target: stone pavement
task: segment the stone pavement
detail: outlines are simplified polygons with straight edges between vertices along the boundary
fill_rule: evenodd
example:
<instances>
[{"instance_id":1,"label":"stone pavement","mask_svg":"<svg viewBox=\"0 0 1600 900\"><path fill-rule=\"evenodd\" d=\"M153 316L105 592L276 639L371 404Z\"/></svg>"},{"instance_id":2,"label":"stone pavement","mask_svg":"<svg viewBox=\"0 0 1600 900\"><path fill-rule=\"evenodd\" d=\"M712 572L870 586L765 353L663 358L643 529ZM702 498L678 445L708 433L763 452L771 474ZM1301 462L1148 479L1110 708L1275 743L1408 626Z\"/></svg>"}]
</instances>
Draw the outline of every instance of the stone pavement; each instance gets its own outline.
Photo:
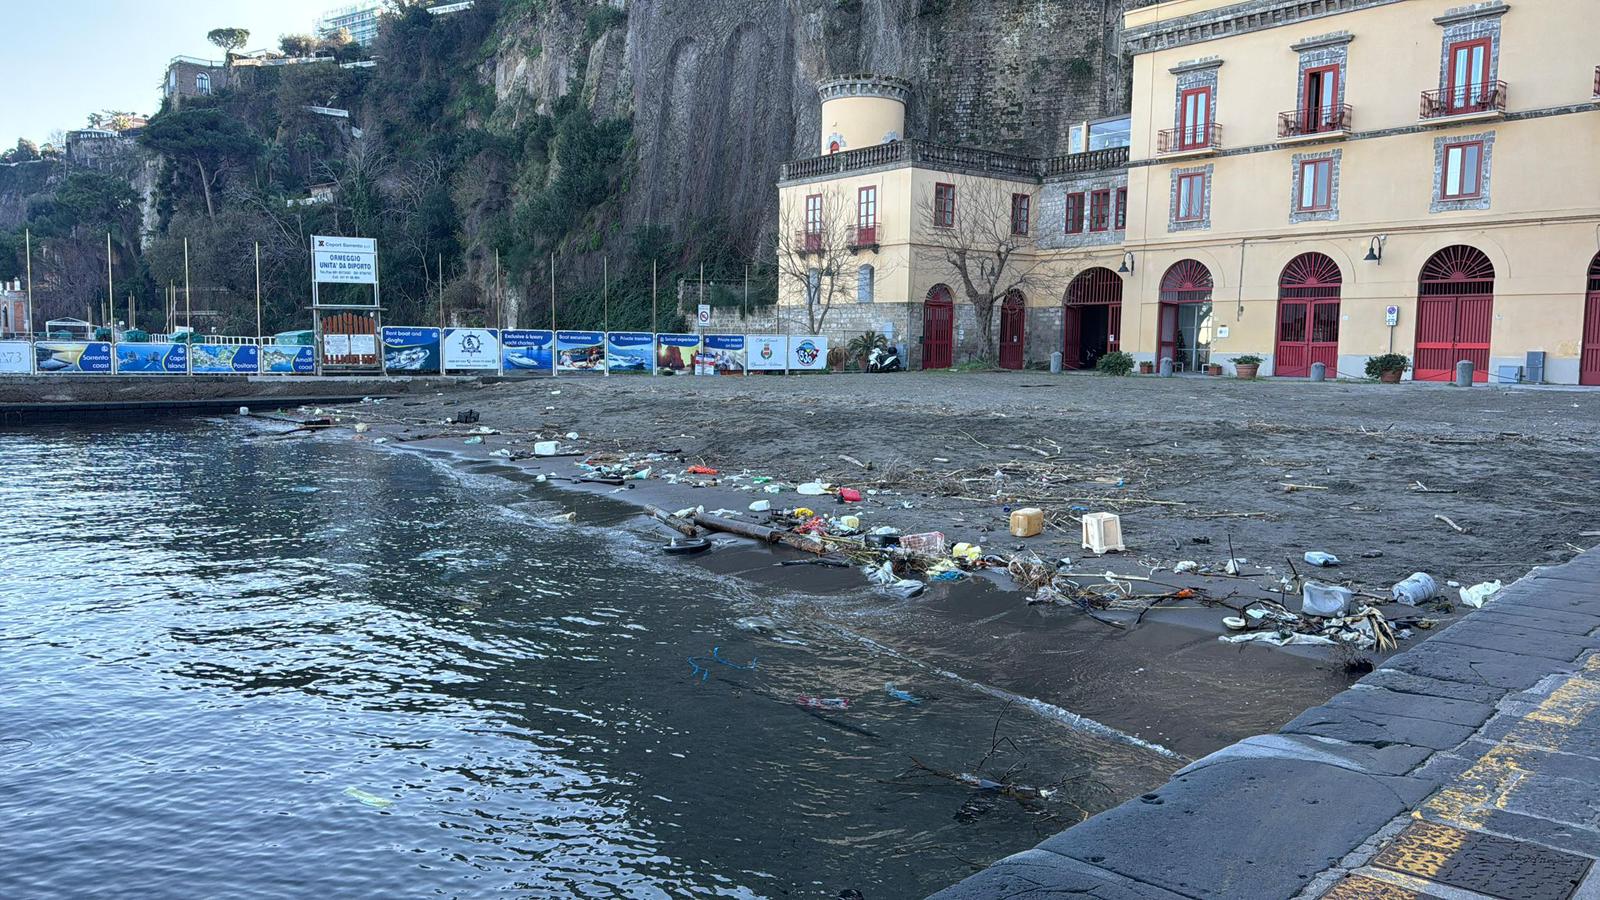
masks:
<instances>
[{"instance_id":1,"label":"stone pavement","mask_svg":"<svg viewBox=\"0 0 1600 900\"><path fill-rule=\"evenodd\" d=\"M1600 751L1600 549L1560 566L1537 569L1486 606L1403 653L1324 705L1307 711L1275 734L1250 737L1181 769L1163 788L1107 811L936 895L936 899L1089 897L1111 900L1202 898L1437 898L1441 900L1600 898Z\"/></svg>"}]
</instances>

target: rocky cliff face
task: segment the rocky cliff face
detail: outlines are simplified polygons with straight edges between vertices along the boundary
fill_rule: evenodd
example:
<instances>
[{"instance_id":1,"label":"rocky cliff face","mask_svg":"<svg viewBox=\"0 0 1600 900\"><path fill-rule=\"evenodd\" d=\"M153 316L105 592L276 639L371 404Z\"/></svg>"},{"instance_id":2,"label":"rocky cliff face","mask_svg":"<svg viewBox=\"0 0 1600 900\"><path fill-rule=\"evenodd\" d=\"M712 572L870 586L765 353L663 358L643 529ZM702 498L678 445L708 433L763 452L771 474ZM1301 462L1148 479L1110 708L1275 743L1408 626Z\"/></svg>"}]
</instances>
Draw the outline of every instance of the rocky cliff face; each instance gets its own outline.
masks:
<instances>
[{"instance_id":1,"label":"rocky cliff face","mask_svg":"<svg viewBox=\"0 0 1600 900\"><path fill-rule=\"evenodd\" d=\"M496 116L549 110L557 97L578 89L596 115L632 117L638 177L623 203L628 224L652 223L673 226L708 220L726 220L739 234L758 230L772 218L779 164L815 154L820 116L815 84L828 75L862 71L901 76L914 85L906 136L1041 155L1065 153L1067 128L1074 121L1119 113L1126 108L1128 75L1118 47L1123 0L633 0L621 2L552 0L505 23L500 53L486 67L500 105Z\"/></svg>"}]
</instances>

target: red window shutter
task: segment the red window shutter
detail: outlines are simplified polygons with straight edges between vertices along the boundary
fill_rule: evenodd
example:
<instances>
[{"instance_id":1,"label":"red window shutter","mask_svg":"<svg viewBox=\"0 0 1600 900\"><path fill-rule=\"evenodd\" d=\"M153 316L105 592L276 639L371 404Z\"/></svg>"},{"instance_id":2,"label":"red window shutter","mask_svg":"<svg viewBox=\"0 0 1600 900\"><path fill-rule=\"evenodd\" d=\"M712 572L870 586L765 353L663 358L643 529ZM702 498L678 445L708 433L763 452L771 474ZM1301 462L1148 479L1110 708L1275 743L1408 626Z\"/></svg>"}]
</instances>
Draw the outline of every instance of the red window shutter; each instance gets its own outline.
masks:
<instances>
[{"instance_id":1,"label":"red window shutter","mask_svg":"<svg viewBox=\"0 0 1600 900\"><path fill-rule=\"evenodd\" d=\"M1080 192L1067 194L1065 231L1069 234L1078 234L1084 231L1084 205L1085 195Z\"/></svg>"},{"instance_id":2,"label":"red window shutter","mask_svg":"<svg viewBox=\"0 0 1600 900\"><path fill-rule=\"evenodd\" d=\"M1110 189L1093 191L1090 196L1090 207L1089 230L1093 232L1103 232L1109 230L1111 211L1111 194Z\"/></svg>"},{"instance_id":3,"label":"red window shutter","mask_svg":"<svg viewBox=\"0 0 1600 900\"><path fill-rule=\"evenodd\" d=\"M1114 229L1119 230L1126 230L1127 199L1127 188L1119 188L1116 192L1115 222Z\"/></svg>"}]
</instances>

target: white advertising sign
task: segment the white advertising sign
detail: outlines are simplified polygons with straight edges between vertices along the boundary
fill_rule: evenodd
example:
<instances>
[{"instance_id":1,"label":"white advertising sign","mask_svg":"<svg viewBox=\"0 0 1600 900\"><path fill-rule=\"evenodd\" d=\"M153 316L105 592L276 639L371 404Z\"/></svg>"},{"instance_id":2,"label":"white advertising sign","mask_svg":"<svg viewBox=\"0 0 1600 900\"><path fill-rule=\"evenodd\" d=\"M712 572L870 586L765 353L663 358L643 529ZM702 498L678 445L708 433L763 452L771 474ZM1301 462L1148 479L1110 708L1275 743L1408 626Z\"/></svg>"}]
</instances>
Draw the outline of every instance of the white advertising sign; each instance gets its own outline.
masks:
<instances>
[{"instance_id":1,"label":"white advertising sign","mask_svg":"<svg viewBox=\"0 0 1600 900\"><path fill-rule=\"evenodd\" d=\"M346 334L330 333L324 335L324 358L331 359L345 357L351 355L351 344L350 335Z\"/></svg>"},{"instance_id":2,"label":"white advertising sign","mask_svg":"<svg viewBox=\"0 0 1600 900\"><path fill-rule=\"evenodd\" d=\"M33 350L31 344L26 341L0 341L0 374L31 374L33 363Z\"/></svg>"},{"instance_id":3,"label":"white advertising sign","mask_svg":"<svg viewBox=\"0 0 1600 900\"><path fill-rule=\"evenodd\" d=\"M498 370L500 362L500 350L497 332L491 329L446 329L443 338L443 368L448 371L475 370Z\"/></svg>"},{"instance_id":4,"label":"white advertising sign","mask_svg":"<svg viewBox=\"0 0 1600 900\"><path fill-rule=\"evenodd\" d=\"M751 371L784 371L787 365L788 345L788 337L780 335L747 335L747 369Z\"/></svg>"},{"instance_id":5,"label":"white advertising sign","mask_svg":"<svg viewBox=\"0 0 1600 900\"><path fill-rule=\"evenodd\" d=\"M320 283L365 284L377 284L376 244L375 239L314 236L312 240L315 274L315 280Z\"/></svg>"},{"instance_id":6,"label":"white advertising sign","mask_svg":"<svg viewBox=\"0 0 1600 900\"><path fill-rule=\"evenodd\" d=\"M377 340L375 334L352 334L349 339L350 351L352 355L369 356L375 356L377 352Z\"/></svg>"},{"instance_id":7,"label":"white advertising sign","mask_svg":"<svg viewBox=\"0 0 1600 900\"><path fill-rule=\"evenodd\" d=\"M793 371L824 371L827 367L828 337L824 336L792 336L789 341L788 368Z\"/></svg>"}]
</instances>

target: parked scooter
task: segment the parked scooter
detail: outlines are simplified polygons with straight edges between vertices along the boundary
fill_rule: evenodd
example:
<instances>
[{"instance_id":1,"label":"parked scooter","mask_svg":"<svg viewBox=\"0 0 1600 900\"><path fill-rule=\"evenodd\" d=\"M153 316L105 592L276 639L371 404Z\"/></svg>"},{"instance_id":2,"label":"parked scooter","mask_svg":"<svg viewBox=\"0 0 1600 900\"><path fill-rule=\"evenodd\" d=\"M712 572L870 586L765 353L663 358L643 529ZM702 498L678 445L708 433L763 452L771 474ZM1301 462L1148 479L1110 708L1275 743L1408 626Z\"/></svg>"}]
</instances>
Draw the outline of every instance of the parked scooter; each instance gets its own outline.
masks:
<instances>
[{"instance_id":1,"label":"parked scooter","mask_svg":"<svg viewBox=\"0 0 1600 900\"><path fill-rule=\"evenodd\" d=\"M896 350L891 348L874 348L869 354L867 360L868 364L867 368L869 372L893 372L902 371L903 367L901 359Z\"/></svg>"}]
</instances>

